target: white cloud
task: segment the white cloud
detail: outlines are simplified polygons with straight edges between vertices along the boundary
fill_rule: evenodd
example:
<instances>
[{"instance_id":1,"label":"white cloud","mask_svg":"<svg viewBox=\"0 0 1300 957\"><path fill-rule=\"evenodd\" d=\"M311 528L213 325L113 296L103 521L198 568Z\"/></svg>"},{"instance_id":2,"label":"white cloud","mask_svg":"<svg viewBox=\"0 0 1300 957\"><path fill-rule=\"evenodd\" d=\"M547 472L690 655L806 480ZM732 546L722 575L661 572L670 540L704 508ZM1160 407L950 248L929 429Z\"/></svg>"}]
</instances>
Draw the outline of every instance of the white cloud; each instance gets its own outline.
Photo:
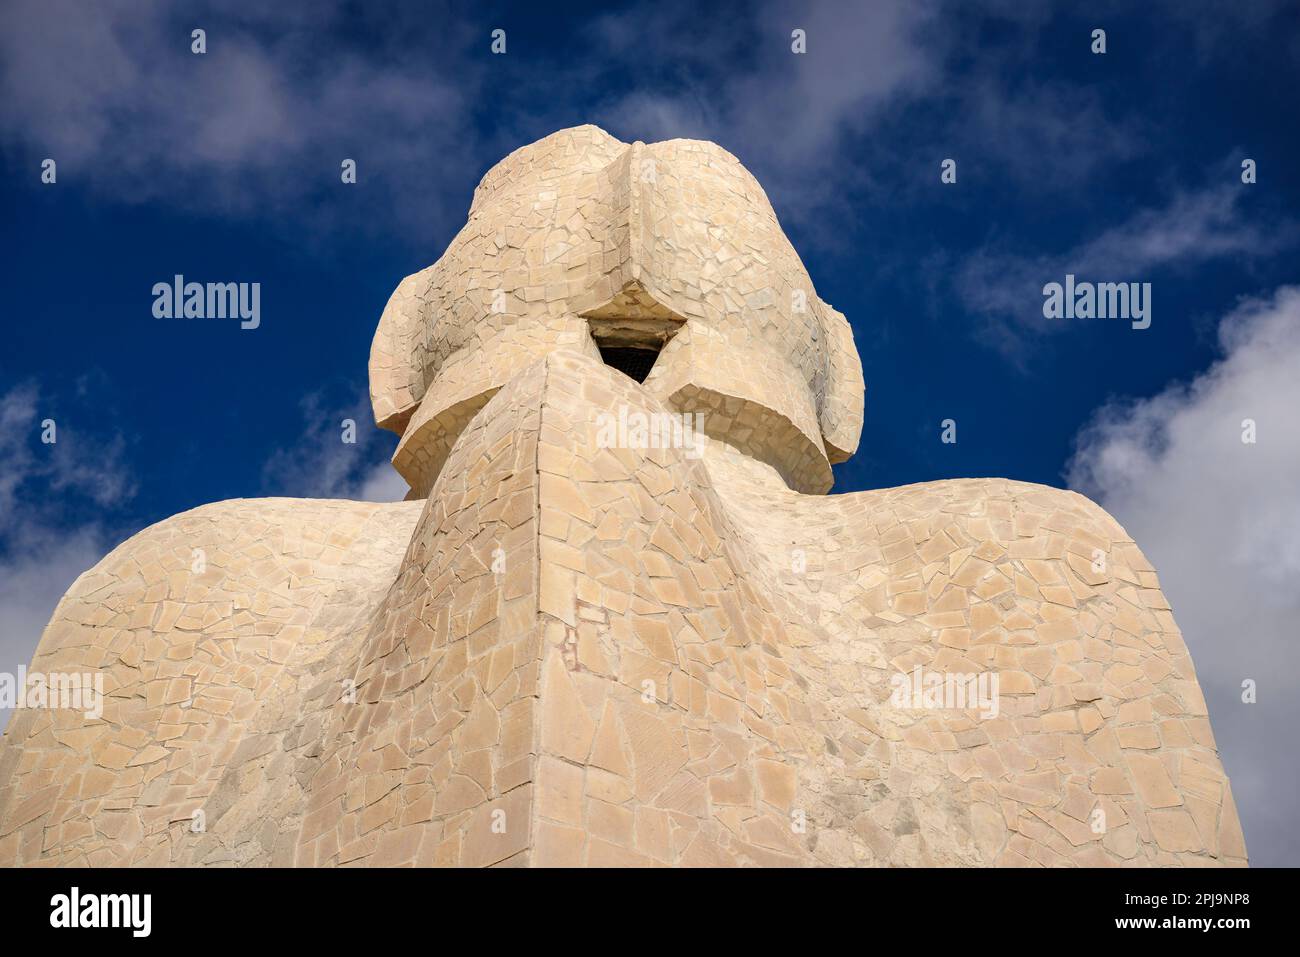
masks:
<instances>
[{"instance_id":1,"label":"white cloud","mask_svg":"<svg viewBox=\"0 0 1300 957\"><path fill-rule=\"evenodd\" d=\"M180 6L148 0L123 4L68 2L64 0L15 0L7 4L0 39L0 133L29 159L55 158L61 182L96 185L115 200L164 201L172 206L257 216L302 209L303 199L338 187L341 160L355 158L369 203L424 234L430 220L463 213L463 197L443 196L442 173L474 168L470 116L478 72L465 63L452 76L440 57L357 56L344 20L350 6L340 2L276 3L260 11L241 11L209 2ZM207 29L207 53L192 54L190 32L198 24ZM329 203L312 203L312 215L329 216ZM319 176L287 174L302 168L319 170Z\"/></svg>"},{"instance_id":2,"label":"white cloud","mask_svg":"<svg viewBox=\"0 0 1300 957\"><path fill-rule=\"evenodd\" d=\"M1300 862L1300 839L1294 821L1294 796L1300 788L1300 758L1293 741L1300 721L1300 413L1300 287L1281 287L1270 299L1246 301L1220 324L1223 359L1189 384L1173 386L1153 398L1103 408L1081 435L1067 473L1071 486L1090 495L1116 516L1154 564L1191 650L1255 863L1294 866ZM1258 704L1243 704L1241 682L1247 678L1258 682ZM1256 422L1257 443L1242 443L1244 419Z\"/></svg>"}]
</instances>

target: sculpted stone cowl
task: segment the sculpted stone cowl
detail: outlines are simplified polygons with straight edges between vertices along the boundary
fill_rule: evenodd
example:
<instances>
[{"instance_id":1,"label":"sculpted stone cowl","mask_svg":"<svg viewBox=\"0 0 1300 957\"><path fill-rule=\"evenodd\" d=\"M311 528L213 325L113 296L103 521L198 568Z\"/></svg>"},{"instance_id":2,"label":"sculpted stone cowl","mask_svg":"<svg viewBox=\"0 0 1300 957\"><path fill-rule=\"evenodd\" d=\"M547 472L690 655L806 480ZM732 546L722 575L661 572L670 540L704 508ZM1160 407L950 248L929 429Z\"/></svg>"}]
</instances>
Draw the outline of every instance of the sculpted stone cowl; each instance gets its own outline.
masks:
<instances>
[{"instance_id":1,"label":"sculpted stone cowl","mask_svg":"<svg viewBox=\"0 0 1300 957\"><path fill-rule=\"evenodd\" d=\"M151 865L1244 865L1247 852L1190 658L1151 567L1115 520L1076 493L1006 480L954 480L828 497L832 466L855 452L862 426L863 376L848 322L819 298L759 185L731 154L708 142L623 143L591 126L562 131L511 154L482 179L465 225L438 263L402 281L381 317L369 364L375 420L402 436L393 463L412 488L405 504L275 499L220 502L175 517L135 535L80 578L55 610L32 669L105 675L103 717L53 710L18 712L0 746L0 864ZM657 439L613 423L676 423Z\"/></svg>"}]
</instances>

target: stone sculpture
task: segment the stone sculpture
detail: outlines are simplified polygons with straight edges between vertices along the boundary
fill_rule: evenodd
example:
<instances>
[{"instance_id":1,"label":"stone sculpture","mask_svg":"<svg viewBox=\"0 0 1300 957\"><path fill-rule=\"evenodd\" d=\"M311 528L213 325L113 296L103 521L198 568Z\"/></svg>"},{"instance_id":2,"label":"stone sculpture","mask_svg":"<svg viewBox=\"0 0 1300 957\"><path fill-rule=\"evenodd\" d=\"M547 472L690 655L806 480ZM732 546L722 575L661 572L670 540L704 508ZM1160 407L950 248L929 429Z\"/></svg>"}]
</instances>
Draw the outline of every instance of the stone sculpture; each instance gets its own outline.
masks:
<instances>
[{"instance_id":1,"label":"stone sculpture","mask_svg":"<svg viewBox=\"0 0 1300 957\"><path fill-rule=\"evenodd\" d=\"M376 421L402 436L392 463L412 487L406 503L258 499L205 505L136 534L75 582L44 633L32 669L106 675L102 720L57 710L19 712L0 746L0 865L1244 865L1244 842L1190 658L1150 565L1112 517L1073 492L1006 480L952 480L828 497L833 465L855 453L862 425L863 375L848 322L819 298L758 183L729 152L707 142L624 143L587 125L559 132L511 154L481 180L466 224L440 260L397 286L374 337L369 373ZM993 698L953 708L942 692L989 690Z\"/></svg>"}]
</instances>

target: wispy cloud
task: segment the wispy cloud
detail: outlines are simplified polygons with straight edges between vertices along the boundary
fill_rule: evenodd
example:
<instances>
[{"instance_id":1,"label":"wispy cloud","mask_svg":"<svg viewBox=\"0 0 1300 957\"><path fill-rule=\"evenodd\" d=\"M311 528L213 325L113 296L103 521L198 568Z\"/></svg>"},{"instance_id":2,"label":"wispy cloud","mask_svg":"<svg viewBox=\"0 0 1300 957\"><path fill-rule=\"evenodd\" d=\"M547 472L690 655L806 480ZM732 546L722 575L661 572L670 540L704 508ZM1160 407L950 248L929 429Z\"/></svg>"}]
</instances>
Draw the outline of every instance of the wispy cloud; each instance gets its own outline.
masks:
<instances>
[{"instance_id":1,"label":"wispy cloud","mask_svg":"<svg viewBox=\"0 0 1300 957\"><path fill-rule=\"evenodd\" d=\"M1227 173L1228 182L1194 191L1179 192L1163 206L1141 209L1116 226L1110 227L1060 253L1023 254L994 247L981 250L967 259L956 275L956 291L968 310L984 317L983 337L1010 358L1019 359L1033 339L1067 328L1064 324L1044 322L1042 313L1044 284L1062 281L1067 272L1090 282L1123 282L1150 281L1161 270L1178 270L1228 256L1244 261L1273 254L1296 240L1294 224L1264 221L1247 211L1246 189Z\"/></svg>"},{"instance_id":2,"label":"wispy cloud","mask_svg":"<svg viewBox=\"0 0 1300 957\"><path fill-rule=\"evenodd\" d=\"M1139 156L1146 148L1134 121L1108 115L1096 90L1028 76L1017 81L985 75L960 85L952 98L952 120L944 132L954 156L961 156L970 168L981 168L985 179L1008 180L1034 194L1064 186L1076 191L1103 167Z\"/></svg>"},{"instance_id":3,"label":"wispy cloud","mask_svg":"<svg viewBox=\"0 0 1300 957\"><path fill-rule=\"evenodd\" d=\"M1087 90L1031 83L1007 74L971 73L970 45L976 32L953 5L934 0L829 1L798 8L773 0L704 18L690 0L665 0L651 17L635 6L593 16L577 37L583 56L537 49L515 32L507 57L489 56L486 26L446 17L436 24L403 7L369 14L386 26L369 37L405 37L364 47L356 42L354 4L284 2L253 13L206 2L180 7L150 0L129 4L84 4L61 0L14 0L0 36L0 128L30 164L49 156L59 161L61 182L93 184L115 198L261 218L301 212L303 197L338 197L339 163L356 158L373 224L427 231L431 223L452 227L463 213L469 186L487 161L561 126L597 121L625 138L651 140L684 137L713 139L739 156L779 200L783 214L809 225L855 190L889 187L877 179L919 128L936 133L920 152L974 148L1026 182L1043 182L1045 154L1058 175L1077 175L1133 151ZM1040 27L1043 14L1009 6L994 15L1030 34ZM528 83L512 82L515 59L526 55L534 65ZM207 54L190 53L190 30L207 29ZM807 53L790 51L794 29L805 31ZM576 90L582 90L588 113L570 113ZM332 203L311 203L313 217L329 217ZM482 103L493 103L492 123L483 123Z\"/></svg>"},{"instance_id":4,"label":"wispy cloud","mask_svg":"<svg viewBox=\"0 0 1300 957\"><path fill-rule=\"evenodd\" d=\"M223 4L77 3L66 0L16 0L7 7L0 39L0 130L30 161L50 157L59 162L60 182L89 183L123 201L163 200L171 206L263 217L293 208L305 197L338 187L342 159L355 158L368 199L390 219L413 227L449 211L438 173L461 166L473 169L467 119L474 95L475 71L467 67L451 72L438 68L443 56L386 58L379 49L362 56L352 50L342 17L351 6L340 2L272 4L261 10L231 11ZM191 30L207 30L207 53L191 53ZM437 34L450 48L461 49L461 32L453 27Z\"/></svg>"},{"instance_id":5,"label":"wispy cloud","mask_svg":"<svg viewBox=\"0 0 1300 957\"><path fill-rule=\"evenodd\" d=\"M475 176L506 151L562 126L598 121L625 138L709 137L737 154L781 200L783 214L811 222L855 189L898 190L900 177L880 174L907 148L916 155L961 152L1032 188L1080 178L1143 151L1132 122L1109 114L1090 85L1042 80L1033 75L1042 37L1057 27L1076 31L1065 6L988 3L977 10L945 0L830 0L801 7L769 0L704 17L693 0L663 0L651 14L639 6L618 7L581 23L571 45L546 49L512 26L510 54L490 56L487 21L459 15L430 15L424 5L360 6L340 0L292 0L240 8L210 0L181 5L152 0L118 4L49 0L11 0L0 36L0 131L25 163L57 158L62 182L92 184L121 201L149 201L255 218L302 217L303 197L338 199L339 163L356 158L372 226L418 230L456 225ZM1180 29L1217 36L1222 18L1172 5ZM1281 4L1260 2L1231 32L1267 30ZM207 53L192 54L190 32L207 30ZM791 53L791 30L806 33L807 54ZM332 203L310 203L312 217L329 218Z\"/></svg>"},{"instance_id":6,"label":"wispy cloud","mask_svg":"<svg viewBox=\"0 0 1300 957\"><path fill-rule=\"evenodd\" d=\"M60 598L80 574L88 570L125 537L116 518L135 496L138 484L127 463L124 441L119 435L107 440L93 437L74 424L75 416L61 414L35 381L18 384L0 398L0 509L0 671L12 672L29 662ZM366 397L337 406L329 405L323 392L311 393L302 403L304 431L299 442L276 453L264 468L263 481L267 494L381 501L400 501L408 488L388 462L394 438L373 426ZM342 420L349 418L356 422L356 444L342 442ZM39 440L46 418L54 419L56 442L47 445ZM0 729L7 723L8 712L0 712Z\"/></svg>"},{"instance_id":7,"label":"wispy cloud","mask_svg":"<svg viewBox=\"0 0 1300 957\"><path fill-rule=\"evenodd\" d=\"M125 463L122 440L101 441L70 424L72 418L59 415L35 382L26 382L0 396L0 522L0 671L12 672L29 661L60 597L82 572L94 565L113 546L113 536L102 517L69 522L74 504L85 506L80 511L95 517L111 514L133 497L137 486ZM54 421L53 443L40 442L46 419ZM9 714L0 710L0 729L6 725Z\"/></svg>"},{"instance_id":8,"label":"wispy cloud","mask_svg":"<svg viewBox=\"0 0 1300 957\"><path fill-rule=\"evenodd\" d=\"M1300 620L1300 454L1300 376L1300 287L1284 287L1267 299L1246 301L1220 324L1223 359L1190 383L1174 386L1150 399L1104 407L1081 433L1067 473L1070 485L1092 496L1115 515L1155 565L1191 651L1243 819L1254 864L1293 864L1300 852L1289 796L1300 788L1300 760L1294 746L1294 728L1300 725L1300 650L1295 623ZM1258 684L1258 703L1242 703L1242 682L1249 678ZM1254 422L1256 442L1243 442L1247 418Z\"/></svg>"},{"instance_id":9,"label":"wispy cloud","mask_svg":"<svg viewBox=\"0 0 1300 957\"><path fill-rule=\"evenodd\" d=\"M396 440L395 436L377 428L373 423L368 397L363 396L353 401L333 402L323 389L307 395L300 404L303 427L299 440L291 446L276 451L264 465L262 479L265 494L307 498L335 498L384 502L401 500L409 488L389 462Z\"/></svg>"},{"instance_id":10,"label":"wispy cloud","mask_svg":"<svg viewBox=\"0 0 1300 957\"><path fill-rule=\"evenodd\" d=\"M874 128L890 110L928 94L940 78L940 51L926 35L939 24L940 3L931 1L887 0L866 4L833 1L796 8L775 1L740 8L729 18L701 18L694 2L661 4L649 21L640 10L626 10L597 19L587 41L605 70L622 69L630 62L647 65L634 71L635 85L614 93L598 106L595 119L624 134L648 141L681 137L711 139L736 154L774 195L781 195L783 212L799 220L809 219L870 176L860 157L845 163L851 138ZM792 30L803 30L807 53L792 53Z\"/></svg>"},{"instance_id":11,"label":"wispy cloud","mask_svg":"<svg viewBox=\"0 0 1300 957\"><path fill-rule=\"evenodd\" d=\"M125 442L120 434L101 439L57 412L49 397L43 396L35 381L21 383L0 397L0 460L6 464L0 475L0 541L13 528L51 520L64 504L51 498L49 493L86 500L99 508L113 508L133 497L137 487L126 466ZM48 434L49 441L42 441L42 434Z\"/></svg>"}]
</instances>

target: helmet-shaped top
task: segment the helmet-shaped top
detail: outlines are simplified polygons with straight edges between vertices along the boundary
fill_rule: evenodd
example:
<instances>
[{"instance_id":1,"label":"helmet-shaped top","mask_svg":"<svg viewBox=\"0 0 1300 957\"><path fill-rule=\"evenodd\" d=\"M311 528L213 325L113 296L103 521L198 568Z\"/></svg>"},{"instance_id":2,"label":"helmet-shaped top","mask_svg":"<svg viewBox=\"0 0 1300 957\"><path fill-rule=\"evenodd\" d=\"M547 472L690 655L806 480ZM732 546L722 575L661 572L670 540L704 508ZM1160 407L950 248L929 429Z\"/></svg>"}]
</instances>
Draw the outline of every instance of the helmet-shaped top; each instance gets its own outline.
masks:
<instances>
[{"instance_id":1,"label":"helmet-shaped top","mask_svg":"<svg viewBox=\"0 0 1300 957\"><path fill-rule=\"evenodd\" d=\"M466 223L437 263L403 280L386 306L373 342L369 367L375 421L403 436L393 463L417 494L427 494L453 441L475 412L515 374L553 349L577 349L626 370L668 405L680 411L707 411L705 432L774 468L792 489L823 493L831 487L830 464L848 458L857 448L862 423L863 377L848 321L820 299L761 187L735 157L713 143L689 140L625 144L592 125L563 130L512 153L482 177Z\"/></svg>"}]
</instances>

